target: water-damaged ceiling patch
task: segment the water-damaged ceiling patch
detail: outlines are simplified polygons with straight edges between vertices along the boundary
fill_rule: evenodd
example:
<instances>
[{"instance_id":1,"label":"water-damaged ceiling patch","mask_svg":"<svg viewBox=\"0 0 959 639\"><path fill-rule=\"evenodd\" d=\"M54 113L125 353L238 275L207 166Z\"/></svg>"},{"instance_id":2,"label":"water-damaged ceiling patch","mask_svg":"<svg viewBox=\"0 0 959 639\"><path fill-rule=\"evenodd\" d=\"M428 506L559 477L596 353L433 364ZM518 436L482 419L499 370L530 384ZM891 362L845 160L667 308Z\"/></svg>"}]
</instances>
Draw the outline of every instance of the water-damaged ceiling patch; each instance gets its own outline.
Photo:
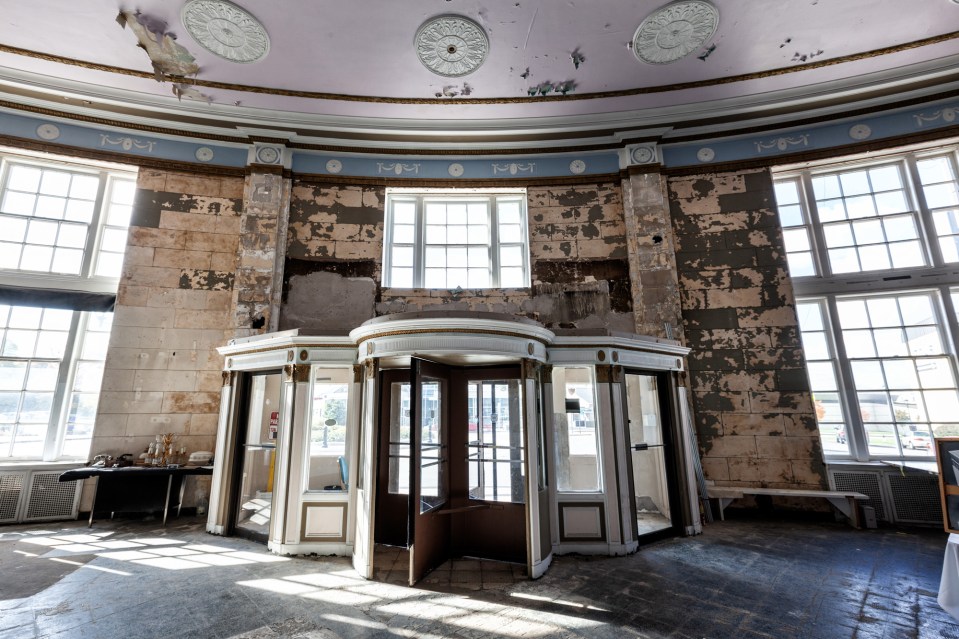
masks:
<instances>
[{"instance_id":1,"label":"water-damaged ceiling patch","mask_svg":"<svg viewBox=\"0 0 959 639\"><path fill-rule=\"evenodd\" d=\"M414 43L417 55L422 63L435 74L447 77L463 76L473 72L484 63L489 50L489 40L486 33L478 23L465 17L453 15L444 15L429 20L420 27L415 36Z\"/></svg>"},{"instance_id":2,"label":"water-damaged ceiling patch","mask_svg":"<svg viewBox=\"0 0 959 639\"><path fill-rule=\"evenodd\" d=\"M182 77L193 76L198 73L199 68L193 56L183 47L177 44L172 34L165 33L163 28L155 23L147 16L129 11L121 11L117 18L117 22L122 26L129 26L138 40L138 45L146 51L152 63L157 81L162 81L174 77Z\"/></svg>"},{"instance_id":3,"label":"water-damaged ceiling patch","mask_svg":"<svg viewBox=\"0 0 959 639\"><path fill-rule=\"evenodd\" d=\"M718 26L719 19L718 8L703 0L683 0L666 5L647 16L640 25L633 38L633 51L638 60L651 64L665 64L677 61L700 49L714 34Z\"/></svg>"},{"instance_id":4,"label":"water-damaged ceiling patch","mask_svg":"<svg viewBox=\"0 0 959 639\"><path fill-rule=\"evenodd\" d=\"M270 39L263 25L244 9L226 0L191 0L181 9L181 19L188 32L201 46L217 56L236 63L252 63L261 60L268 54L270 47Z\"/></svg>"}]
</instances>

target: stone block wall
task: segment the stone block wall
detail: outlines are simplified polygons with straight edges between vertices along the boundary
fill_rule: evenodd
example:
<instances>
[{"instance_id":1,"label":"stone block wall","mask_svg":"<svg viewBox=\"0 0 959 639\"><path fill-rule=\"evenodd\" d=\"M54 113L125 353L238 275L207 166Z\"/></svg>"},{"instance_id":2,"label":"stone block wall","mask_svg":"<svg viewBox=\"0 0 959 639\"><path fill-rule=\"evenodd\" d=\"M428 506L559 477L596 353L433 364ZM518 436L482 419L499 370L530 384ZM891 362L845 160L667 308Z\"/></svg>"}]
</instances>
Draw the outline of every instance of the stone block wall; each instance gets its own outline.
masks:
<instances>
[{"instance_id":1,"label":"stone block wall","mask_svg":"<svg viewBox=\"0 0 959 639\"><path fill-rule=\"evenodd\" d=\"M91 453L140 453L158 433L176 432L189 451L214 450L223 361L215 349L234 336L233 301L244 184L243 178L200 177L189 174L144 169L140 171L103 380Z\"/></svg>"},{"instance_id":2,"label":"stone block wall","mask_svg":"<svg viewBox=\"0 0 959 639\"><path fill-rule=\"evenodd\" d=\"M714 174L670 178L668 183L686 341L692 351L689 358L690 378L698 438L706 477L722 485L824 488L827 484L821 448L802 351L791 283L788 277L782 234L774 206L773 185L768 171Z\"/></svg>"},{"instance_id":3,"label":"stone block wall","mask_svg":"<svg viewBox=\"0 0 959 639\"><path fill-rule=\"evenodd\" d=\"M460 310L494 312L530 317L552 328L609 328L631 332L635 330L626 246L622 199L619 186L611 183L585 186L541 187L527 189L532 279L532 288L453 291L381 287L385 207L385 190L381 188L318 185L295 183L292 194L280 329L298 327L346 331L377 315L425 310Z\"/></svg>"}]
</instances>

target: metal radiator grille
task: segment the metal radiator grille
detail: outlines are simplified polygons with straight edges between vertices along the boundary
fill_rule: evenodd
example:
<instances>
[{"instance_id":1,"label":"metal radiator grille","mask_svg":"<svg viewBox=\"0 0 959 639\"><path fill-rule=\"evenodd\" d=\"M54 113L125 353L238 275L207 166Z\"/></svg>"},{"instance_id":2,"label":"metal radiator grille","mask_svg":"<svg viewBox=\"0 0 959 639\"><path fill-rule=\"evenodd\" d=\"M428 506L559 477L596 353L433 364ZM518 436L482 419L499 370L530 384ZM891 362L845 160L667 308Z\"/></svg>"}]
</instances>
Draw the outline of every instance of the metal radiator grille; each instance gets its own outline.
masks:
<instances>
[{"instance_id":1,"label":"metal radiator grille","mask_svg":"<svg viewBox=\"0 0 959 639\"><path fill-rule=\"evenodd\" d=\"M21 491L25 474L23 473L6 473L0 475L0 522L16 521L17 517Z\"/></svg>"},{"instance_id":2,"label":"metal radiator grille","mask_svg":"<svg viewBox=\"0 0 959 639\"><path fill-rule=\"evenodd\" d=\"M891 520L883 507L882 493L878 474L866 472L853 472L839 471L832 473L835 489L841 491L855 491L866 495L870 498L864 502L859 502L859 505L866 505L875 509L877 519L887 521Z\"/></svg>"},{"instance_id":3,"label":"metal radiator grille","mask_svg":"<svg viewBox=\"0 0 959 639\"><path fill-rule=\"evenodd\" d=\"M47 519L61 519L72 518L76 516L75 505L80 487L83 482L66 482L62 483L58 481L59 472L44 473L34 472L31 477L27 511L23 521Z\"/></svg>"},{"instance_id":4,"label":"metal radiator grille","mask_svg":"<svg viewBox=\"0 0 959 639\"><path fill-rule=\"evenodd\" d=\"M906 523L936 524L941 526L943 522L939 489L937 477L930 475L904 475L889 472L886 476L888 480L895 514L895 521Z\"/></svg>"}]
</instances>

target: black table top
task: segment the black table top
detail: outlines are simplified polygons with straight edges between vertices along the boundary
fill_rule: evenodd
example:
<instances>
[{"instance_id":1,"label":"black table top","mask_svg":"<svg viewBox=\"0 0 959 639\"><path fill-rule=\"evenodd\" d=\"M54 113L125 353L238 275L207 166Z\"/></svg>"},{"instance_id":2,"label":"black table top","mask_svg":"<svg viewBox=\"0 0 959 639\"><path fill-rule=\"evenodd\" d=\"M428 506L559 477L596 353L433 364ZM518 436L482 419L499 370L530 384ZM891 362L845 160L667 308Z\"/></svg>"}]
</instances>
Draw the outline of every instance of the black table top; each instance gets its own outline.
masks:
<instances>
[{"instance_id":1,"label":"black table top","mask_svg":"<svg viewBox=\"0 0 959 639\"><path fill-rule=\"evenodd\" d=\"M211 475L213 471L213 466L185 466L173 467L129 466L127 467L83 467L66 471L58 476L59 481L72 481L97 476L129 477L138 476L199 475Z\"/></svg>"}]
</instances>

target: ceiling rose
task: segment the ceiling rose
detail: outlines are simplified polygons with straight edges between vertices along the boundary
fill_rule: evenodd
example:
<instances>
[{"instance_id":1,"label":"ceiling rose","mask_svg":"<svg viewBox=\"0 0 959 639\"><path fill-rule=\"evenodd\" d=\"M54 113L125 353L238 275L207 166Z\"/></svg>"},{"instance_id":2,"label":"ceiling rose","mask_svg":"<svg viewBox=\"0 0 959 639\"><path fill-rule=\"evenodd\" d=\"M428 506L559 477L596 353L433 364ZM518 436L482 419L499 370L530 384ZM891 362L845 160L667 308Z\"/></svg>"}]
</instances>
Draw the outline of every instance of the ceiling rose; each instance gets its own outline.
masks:
<instances>
[{"instance_id":1,"label":"ceiling rose","mask_svg":"<svg viewBox=\"0 0 959 639\"><path fill-rule=\"evenodd\" d=\"M198 43L213 54L230 61L240 63L250 63L259 61L266 56L270 48L269 37L263 25L244 9L226 0L191 0L181 9L181 19L188 32Z\"/></svg>"},{"instance_id":2,"label":"ceiling rose","mask_svg":"<svg viewBox=\"0 0 959 639\"><path fill-rule=\"evenodd\" d=\"M717 8L703 0L683 0L665 6L647 16L640 25L633 38L633 52L640 61L652 64L666 64L682 59L697 50L712 37L718 26L719 17Z\"/></svg>"},{"instance_id":3,"label":"ceiling rose","mask_svg":"<svg viewBox=\"0 0 959 639\"><path fill-rule=\"evenodd\" d=\"M489 50L489 41L485 32L477 22L461 16L443 15L429 20L420 27L415 36L414 41L417 55L422 63L435 74L447 77L456 77L466 75L477 69L485 60Z\"/></svg>"}]
</instances>

